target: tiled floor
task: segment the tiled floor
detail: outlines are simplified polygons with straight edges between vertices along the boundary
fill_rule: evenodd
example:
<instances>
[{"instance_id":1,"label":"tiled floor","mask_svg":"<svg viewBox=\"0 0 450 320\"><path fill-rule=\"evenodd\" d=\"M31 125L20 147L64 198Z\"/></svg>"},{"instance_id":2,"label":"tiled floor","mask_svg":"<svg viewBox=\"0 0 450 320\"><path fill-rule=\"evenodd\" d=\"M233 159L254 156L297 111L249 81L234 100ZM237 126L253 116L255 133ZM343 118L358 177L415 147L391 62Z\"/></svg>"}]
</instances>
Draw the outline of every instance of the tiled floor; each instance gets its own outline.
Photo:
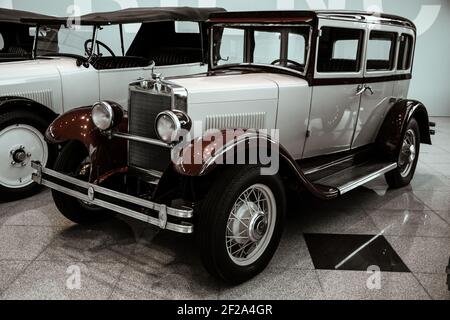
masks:
<instances>
[{"instance_id":1,"label":"tiled floor","mask_svg":"<svg viewBox=\"0 0 450 320\"><path fill-rule=\"evenodd\" d=\"M450 299L450 294L447 290L445 270L450 254L450 118L437 118L438 127L433 146L423 146L416 177L411 186L401 190L388 191L384 179L379 179L333 202L324 203L308 197L301 198L296 205L291 205L287 226L278 251L268 268L255 279L237 287L227 287L207 275L197 257L192 237L163 232L135 221L115 220L93 228L76 226L62 217L53 204L48 190L24 201L0 204L0 298L5 299L214 299L221 298L248 299ZM411 272L388 272L329 270L315 269L304 234L375 235L382 234ZM81 281L77 282L77 273Z\"/></svg>"}]
</instances>

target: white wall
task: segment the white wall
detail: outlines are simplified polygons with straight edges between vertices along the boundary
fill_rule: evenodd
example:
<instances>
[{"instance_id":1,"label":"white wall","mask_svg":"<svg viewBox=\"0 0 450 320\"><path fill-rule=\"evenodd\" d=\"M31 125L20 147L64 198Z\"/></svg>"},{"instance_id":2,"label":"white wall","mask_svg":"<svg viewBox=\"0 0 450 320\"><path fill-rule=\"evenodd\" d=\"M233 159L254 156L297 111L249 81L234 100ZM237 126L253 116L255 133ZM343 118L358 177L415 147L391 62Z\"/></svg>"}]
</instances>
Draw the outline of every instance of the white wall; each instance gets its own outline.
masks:
<instances>
[{"instance_id":1,"label":"white wall","mask_svg":"<svg viewBox=\"0 0 450 320\"><path fill-rule=\"evenodd\" d=\"M450 116L450 0L444 0L104 0L100 1L80 0L42 0L38 1L26 0L0 0L0 6L33 11L54 15L65 15L73 13L75 3L76 15L94 11L106 11L129 7L144 6L219 6L231 10L263 10L286 9L331 9L378 10L407 17L416 22L420 35L418 39L413 79L410 94L410 98L418 99L426 104L431 114L435 116Z\"/></svg>"}]
</instances>

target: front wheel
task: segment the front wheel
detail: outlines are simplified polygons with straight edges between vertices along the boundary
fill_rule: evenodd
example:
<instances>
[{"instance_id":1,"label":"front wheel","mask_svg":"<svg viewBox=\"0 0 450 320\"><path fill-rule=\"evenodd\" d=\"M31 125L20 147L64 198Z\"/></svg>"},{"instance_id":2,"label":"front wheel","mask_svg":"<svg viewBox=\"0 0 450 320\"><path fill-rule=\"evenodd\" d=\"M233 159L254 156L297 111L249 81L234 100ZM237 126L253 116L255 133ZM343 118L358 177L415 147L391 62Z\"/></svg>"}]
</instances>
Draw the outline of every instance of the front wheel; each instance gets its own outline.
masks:
<instances>
[{"instance_id":1,"label":"front wheel","mask_svg":"<svg viewBox=\"0 0 450 320\"><path fill-rule=\"evenodd\" d=\"M109 211L102 208L91 205L80 200L52 189L52 194L55 204L60 212L68 219L78 224L85 225L92 225L103 221L111 217L113 215ZM84 181L88 181L91 169L91 161L87 149L80 143L75 141L71 141L62 150L55 164L54 169L57 171Z\"/></svg>"},{"instance_id":2,"label":"front wheel","mask_svg":"<svg viewBox=\"0 0 450 320\"><path fill-rule=\"evenodd\" d=\"M416 120L412 118L407 127L403 139L400 154L398 161L398 167L394 170L386 174L385 177L388 184L391 188L401 188L409 185L414 176L419 157L421 139L419 126Z\"/></svg>"},{"instance_id":3,"label":"front wheel","mask_svg":"<svg viewBox=\"0 0 450 320\"><path fill-rule=\"evenodd\" d=\"M22 198L35 194L41 187L32 181L32 176L33 170L30 164L31 161L38 161L45 166L49 166L53 165L56 153L56 146L47 144L44 137L45 130L47 129L48 121L37 114L24 110L14 110L0 115L0 199L4 201L16 200Z\"/></svg>"},{"instance_id":4,"label":"front wheel","mask_svg":"<svg viewBox=\"0 0 450 320\"><path fill-rule=\"evenodd\" d=\"M211 189L202 205L200 212L197 232L202 260L205 267L211 274L231 284L238 284L248 280L258 274L268 265L278 246L282 232L286 207L286 202L283 184L279 176L261 176L261 166L245 166L238 168L228 168Z\"/></svg>"}]
</instances>

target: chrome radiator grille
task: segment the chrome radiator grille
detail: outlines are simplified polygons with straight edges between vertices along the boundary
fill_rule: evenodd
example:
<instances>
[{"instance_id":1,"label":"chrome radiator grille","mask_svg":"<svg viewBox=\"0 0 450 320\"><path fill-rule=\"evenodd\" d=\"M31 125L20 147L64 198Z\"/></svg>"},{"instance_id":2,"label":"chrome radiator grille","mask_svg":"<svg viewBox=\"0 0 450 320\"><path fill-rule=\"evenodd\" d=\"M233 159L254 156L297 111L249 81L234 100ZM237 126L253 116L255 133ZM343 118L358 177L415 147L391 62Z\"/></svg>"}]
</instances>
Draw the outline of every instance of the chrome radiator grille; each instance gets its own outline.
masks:
<instances>
[{"instance_id":1,"label":"chrome radiator grille","mask_svg":"<svg viewBox=\"0 0 450 320\"><path fill-rule=\"evenodd\" d=\"M171 96L160 94L162 95L138 91L130 91L129 119L129 133L136 136L157 139L155 128L155 121L158 114L166 110L170 110L171 106ZM129 165L133 167L150 170L164 171L170 163L170 150L160 147L138 142L129 141Z\"/></svg>"}]
</instances>

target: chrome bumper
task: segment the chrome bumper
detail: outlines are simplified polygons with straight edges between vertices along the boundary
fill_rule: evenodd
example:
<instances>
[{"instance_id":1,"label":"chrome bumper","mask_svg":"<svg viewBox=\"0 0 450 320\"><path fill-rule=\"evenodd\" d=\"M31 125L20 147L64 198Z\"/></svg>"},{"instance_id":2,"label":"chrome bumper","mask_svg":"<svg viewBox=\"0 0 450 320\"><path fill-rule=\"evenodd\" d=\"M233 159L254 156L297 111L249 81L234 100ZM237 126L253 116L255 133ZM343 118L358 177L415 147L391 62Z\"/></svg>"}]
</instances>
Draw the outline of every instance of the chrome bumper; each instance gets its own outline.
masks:
<instances>
[{"instance_id":1,"label":"chrome bumper","mask_svg":"<svg viewBox=\"0 0 450 320\"><path fill-rule=\"evenodd\" d=\"M193 232L193 224L186 222L180 224L167 221L172 217L179 219L189 219L193 217L193 209L184 207L182 208L174 208L132 196L105 188L86 182L77 179L43 167L39 162L32 162L31 167L37 171L32 176L33 181L39 184L76 198L80 200L142 221L171 231L188 234ZM154 211L158 212L158 217L153 217L130 208L127 208L127 204L133 207L137 206ZM119 200L121 205L116 204L111 201L104 200L105 197ZM81 192L80 189L86 192Z\"/></svg>"}]
</instances>

